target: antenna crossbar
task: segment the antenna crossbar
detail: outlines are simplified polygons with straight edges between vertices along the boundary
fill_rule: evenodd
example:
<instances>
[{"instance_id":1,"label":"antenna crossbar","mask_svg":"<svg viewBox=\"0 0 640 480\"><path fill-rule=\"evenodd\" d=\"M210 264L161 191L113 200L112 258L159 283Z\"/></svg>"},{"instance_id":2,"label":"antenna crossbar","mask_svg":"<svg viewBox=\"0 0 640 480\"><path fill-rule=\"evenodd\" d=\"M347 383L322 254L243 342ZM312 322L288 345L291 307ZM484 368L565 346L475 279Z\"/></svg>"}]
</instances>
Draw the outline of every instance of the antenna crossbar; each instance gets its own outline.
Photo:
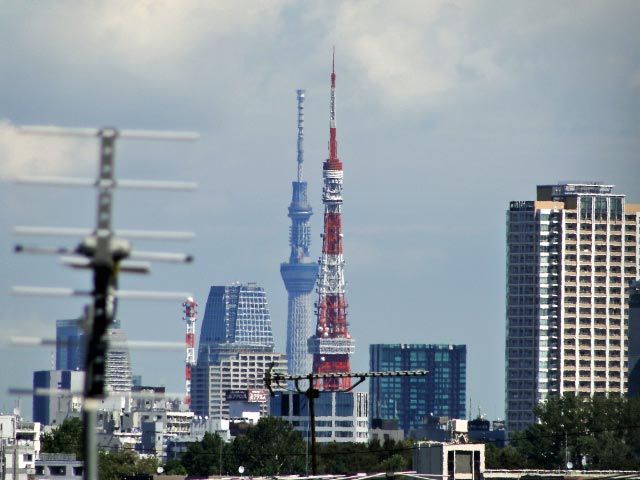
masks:
<instances>
[{"instance_id":1,"label":"antenna crossbar","mask_svg":"<svg viewBox=\"0 0 640 480\"><path fill-rule=\"evenodd\" d=\"M123 189L158 190L166 190L189 191L193 190L197 188L197 183L191 182L124 179L116 180L87 178L81 177L32 176L20 176L14 180L19 184L27 184L53 186L84 187L114 188Z\"/></svg>"},{"instance_id":2,"label":"antenna crossbar","mask_svg":"<svg viewBox=\"0 0 640 480\"><path fill-rule=\"evenodd\" d=\"M116 136L119 138L143 140L193 141L199 140L199 134L195 132L183 131L166 131L144 130L137 130L127 129L119 130L112 128L84 128L64 127L40 125L28 125L18 127L18 132L22 134L50 136L100 137L107 136Z\"/></svg>"},{"instance_id":3,"label":"antenna crossbar","mask_svg":"<svg viewBox=\"0 0 640 480\"><path fill-rule=\"evenodd\" d=\"M88 236L96 233L95 229L78 227L52 227L30 226L16 226L14 232L16 235L27 236L60 236L67 237ZM123 237L135 239L156 240L191 240L196 235L192 232L137 230L115 230L113 233L118 237Z\"/></svg>"}]
</instances>

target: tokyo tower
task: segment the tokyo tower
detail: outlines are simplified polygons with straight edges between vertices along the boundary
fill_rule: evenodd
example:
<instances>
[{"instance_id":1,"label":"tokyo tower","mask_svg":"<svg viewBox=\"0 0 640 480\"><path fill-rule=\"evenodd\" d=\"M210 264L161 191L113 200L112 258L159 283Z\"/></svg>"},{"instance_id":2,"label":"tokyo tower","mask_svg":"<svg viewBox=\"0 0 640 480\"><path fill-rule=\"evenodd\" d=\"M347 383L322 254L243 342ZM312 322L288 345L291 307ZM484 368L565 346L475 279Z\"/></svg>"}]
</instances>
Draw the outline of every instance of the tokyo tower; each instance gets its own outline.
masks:
<instances>
[{"instance_id":1,"label":"tokyo tower","mask_svg":"<svg viewBox=\"0 0 640 480\"><path fill-rule=\"evenodd\" d=\"M343 166L338 157L337 148L335 105L335 94L336 80L334 51L331 77L329 158L323 162L323 186L324 222L322 255L319 264L319 272L317 288L318 298L316 305L317 324L315 333L308 341L309 353L313 354L313 373L350 373L350 356L355 350L355 343L348 332L347 313L347 305L345 291L342 224L341 219ZM317 381L315 388L329 391L348 389L351 385L351 378L327 378Z\"/></svg>"}]
</instances>

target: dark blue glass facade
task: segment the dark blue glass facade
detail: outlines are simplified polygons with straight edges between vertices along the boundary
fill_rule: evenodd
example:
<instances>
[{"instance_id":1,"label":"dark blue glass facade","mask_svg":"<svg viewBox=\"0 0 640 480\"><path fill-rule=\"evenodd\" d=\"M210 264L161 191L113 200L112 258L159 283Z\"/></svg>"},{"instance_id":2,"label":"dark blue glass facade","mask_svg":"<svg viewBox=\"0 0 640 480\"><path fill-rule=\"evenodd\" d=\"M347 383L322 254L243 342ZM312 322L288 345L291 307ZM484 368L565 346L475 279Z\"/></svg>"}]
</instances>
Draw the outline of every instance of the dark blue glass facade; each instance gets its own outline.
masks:
<instances>
[{"instance_id":1,"label":"dark blue glass facade","mask_svg":"<svg viewBox=\"0 0 640 480\"><path fill-rule=\"evenodd\" d=\"M431 414L461 419L465 419L466 391L466 345L430 344L372 344L370 348L370 371L428 370L429 374L424 377L378 377L370 379L369 410L371 419L396 419L406 435L413 428L420 427L424 416Z\"/></svg>"},{"instance_id":2,"label":"dark blue glass facade","mask_svg":"<svg viewBox=\"0 0 640 480\"><path fill-rule=\"evenodd\" d=\"M78 319L71 320L58 320L56 323L56 370L84 370L84 333L82 328Z\"/></svg>"}]
</instances>

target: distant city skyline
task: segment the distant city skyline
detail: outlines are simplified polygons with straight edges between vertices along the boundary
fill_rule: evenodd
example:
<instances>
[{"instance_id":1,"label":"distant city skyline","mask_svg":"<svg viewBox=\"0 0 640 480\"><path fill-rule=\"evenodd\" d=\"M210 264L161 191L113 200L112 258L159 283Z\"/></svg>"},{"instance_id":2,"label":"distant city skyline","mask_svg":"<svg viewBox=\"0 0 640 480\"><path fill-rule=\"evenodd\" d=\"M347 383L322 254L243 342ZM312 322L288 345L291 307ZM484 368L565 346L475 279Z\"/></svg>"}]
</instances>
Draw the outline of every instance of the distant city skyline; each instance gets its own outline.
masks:
<instances>
[{"instance_id":1,"label":"distant city skyline","mask_svg":"<svg viewBox=\"0 0 640 480\"><path fill-rule=\"evenodd\" d=\"M369 343L466 343L468 366L467 394L492 418L504 416L505 278L505 204L514 199L531 198L532 186L578 177L606 181L632 199L640 198L638 98L640 94L638 2L573 4L410 2L271 2L253 5L184 2L136 8L123 0L82 4L68 2L8 3L0 19L0 49L5 63L0 84L0 177L35 174L95 176L98 151L94 141L20 136L13 126L26 124L198 130L202 138L197 144L176 146L147 142L119 142L116 154L117 177L199 181L195 194L116 191L115 214L117 228L196 231L196 239L189 244L137 241L136 248L193 252L193 266L154 265L152 275L121 277L121 288L192 292L203 307L210 285L253 280L263 286L269 298L276 351L285 352L288 301L278 264L289 255L286 217L295 148L295 89L305 87L305 179L310 203L319 209L322 191L322 163L327 155L327 58L336 45L341 156L348 162L344 180L344 226L350 332L360 345L351 359L352 370L367 370ZM56 319L80 317L86 298L22 298L9 295L12 284L89 288L87 272L63 269L55 257L14 255L14 225L91 226L95 213L95 192L83 189L36 188L4 183L0 189L0 265L0 326L4 337L32 335L54 339ZM130 340L185 341L180 303L121 301L117 309ZM8 387L30 388L33 371L50 368L52 348L24 348L0 346L0 411L12 411L18 399L7 394ZM150 385L166 385L168 392L184 391L184 351L131 350L132 367ZM313 215L309 223L313 236L309 257L319 258L322 215ZM32 243L73 248L80 239L41 239ZM24 413L30 416L29 398L21 398Z\"/></svg>"}]
</instances>

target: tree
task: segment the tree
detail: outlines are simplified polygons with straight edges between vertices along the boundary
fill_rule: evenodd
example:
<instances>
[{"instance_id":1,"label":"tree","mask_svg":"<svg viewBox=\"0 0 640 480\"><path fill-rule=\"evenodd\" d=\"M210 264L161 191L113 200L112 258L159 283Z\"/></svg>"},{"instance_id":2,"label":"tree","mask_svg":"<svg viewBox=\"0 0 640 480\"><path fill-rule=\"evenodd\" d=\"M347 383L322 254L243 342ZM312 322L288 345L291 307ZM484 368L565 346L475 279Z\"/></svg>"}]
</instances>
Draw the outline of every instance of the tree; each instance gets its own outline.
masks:
<instances>
[{"instance_id":1,"label":"tree","mask_svg":"<svg viewBox=\"0 0 640 480\"><path fill-rule=\"evenodd\" d=\"M62 453L75 454L76 458L80 460L84 458L83 438L83 422L78 418L72 418L66 420L56 428L49 433L46 433L41 436L41 448L42 452L51 453Z\"/></svg>"},{"instance_id":2,"label":"tree","mask_svg":"<svg viewBox=\"0 0 640 480\"><path fill-rule=\"evenodd\" d=\"M511 442L525 461L521 466L550 469L561 468L567 459L572 462L574 466L592 469L640 469L640 435L638 431L640 424L640 398L608 397L580 398L568 395L558 398L551 398L533 408L540 422L512 435Z\"/></svg>"},{"instance_id":3,"label":"tree","mask_svg":"<svg viewBox=\"0 0 640 480\"><path fill-rule=\"evenodd\" d=\"M221 467L220 460L228 449L219 435L207 432L201 441L190 444L187 448L180 461L189 476L208 476L218 474Z\"/></svg>"},{"instance_id":4,"label":"tree","mask_svg":"<svg viewBox=\"0 0 640 480\"><path fill-rule=\"evenodd\" d=\"M164 474L169 475L187 475L188 473L186 469L183 465L180 460L174 460L170 460L163 466Z\"/></svg>"},{"instance_id":5,"label":"tree","mask_svg":"<svg viewBox=\"0 0 640 480\"><path fill-rule=\"evenodd\" d=\"M273 475L304 472L306 445L300 433L294 430L291 424L278 417L262 417L257 424L249 428L244 436L236 437L231 446L231 454L226 465L232 472L236 472L239 465L244 466L246 475Z\"/></svg>"},{"instance_id":6,"label":"tree","mask_svg":"<svg viewBox=\"0 0 640 480\"><path fill-rule=\"evenodd\" d=\"M512 446L506 446L500 449L491 443L485 444L485 466L489 469L519 469L527 467L527 458L521 454L519 450Z\"/></svg>"},{"instance_id":7,"label":"tree","mask_svg":"<svg viewBox=\"0 0 640 480\"><path fill-rule=\"evenodd\" d=\"M99 480L120 480L124 475L148 474L156 474L158 466L158 460L154 457L150 457L140 458L138 454L132 450L127 449L114 452L99 452L98 462Z\"/></svg>"}]
</instances>

